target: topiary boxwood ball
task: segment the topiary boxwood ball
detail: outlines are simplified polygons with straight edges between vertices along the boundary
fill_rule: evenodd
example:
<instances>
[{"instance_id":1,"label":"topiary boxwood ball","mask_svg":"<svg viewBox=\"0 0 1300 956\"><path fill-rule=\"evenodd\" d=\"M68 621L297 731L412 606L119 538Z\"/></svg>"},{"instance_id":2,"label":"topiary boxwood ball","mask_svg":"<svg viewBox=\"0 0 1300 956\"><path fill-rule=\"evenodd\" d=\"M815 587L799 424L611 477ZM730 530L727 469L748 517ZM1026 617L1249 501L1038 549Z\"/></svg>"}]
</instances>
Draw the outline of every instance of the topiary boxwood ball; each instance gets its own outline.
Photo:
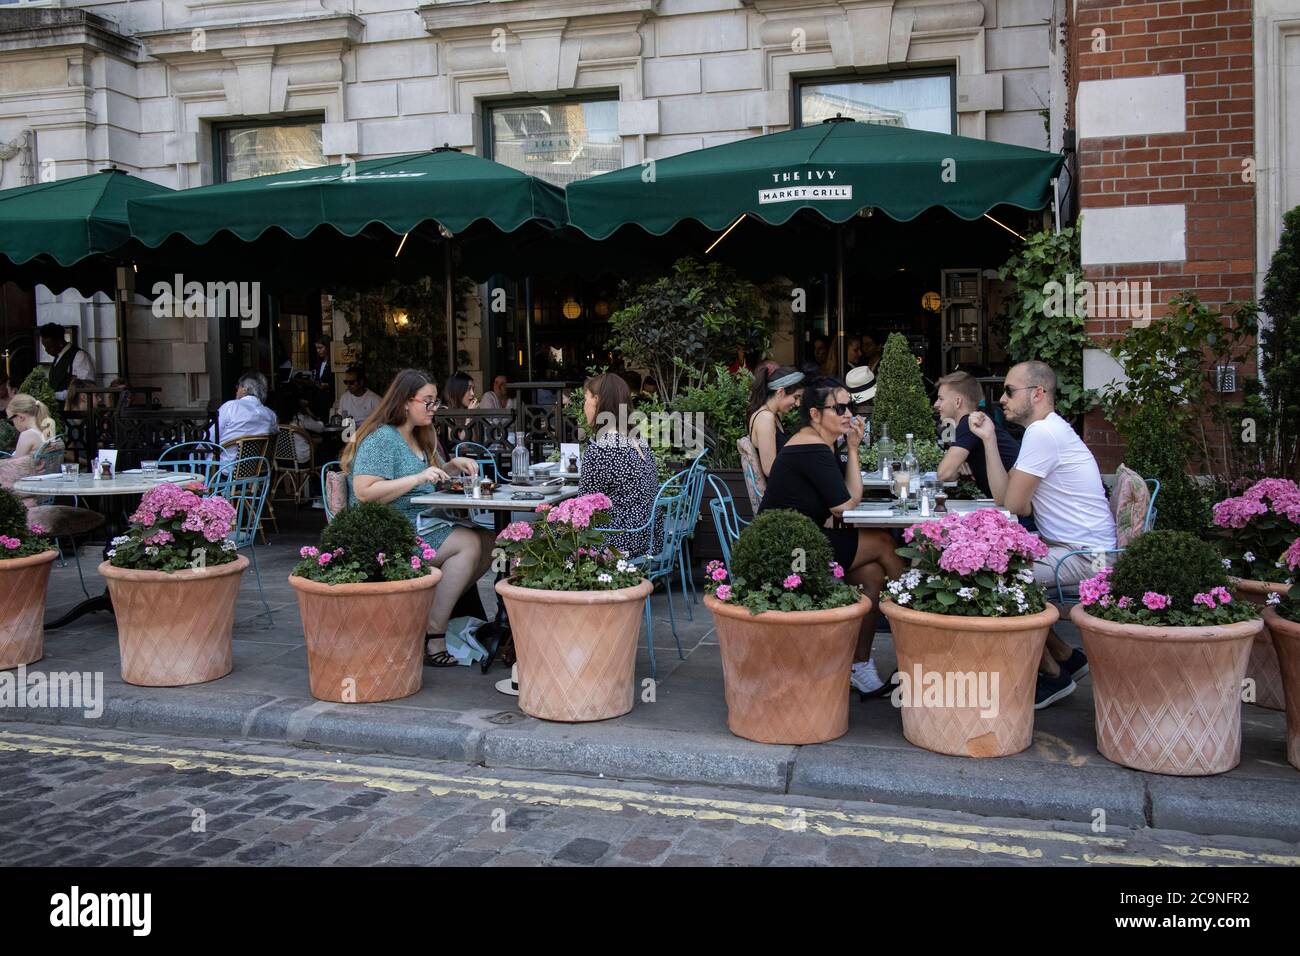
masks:
<instances>
[{"instance_id":1,"label":"topiary boxwood ball","mask_svg":"<svg viewBox=\"0 0 1300 956\"><path fill-rule=\"evenodd\" d=\"M25 537L27 533L27 527L26 523L28 512L21 502L9 491L0 488L0 535L11 537Z\"/></svg>"},{"instance_id":2,"label":"topiary boxwood ball","mask_svg":"<svg viewBox=\"0 0 1300 956\"><path fill-rule=\"evenodd\" d=\"M1110 578L1111 593L1116 597L1128 596L1137 604L1148 591L1169 595L1177 608L1192 608L1195 594L1209 592L1216 587L1229 585L1220 555L1212 545L1187 532L1160 529L1139 535L1118 559Z\"/></svg>"},{"instance_id":3,"label":"topiary boxwood ball","mask_svg":"<svg viewBox=\"0 0 1300 956\"><path fill-rule=\"evenodd\" d=\"M368 581L383 581L381 567L376 559L377 553L384 553L388 559L406 561L418 549L418 539L410 522L391 504L369 502L349 506L338 513L321 534L321 549L329 552L341 547L344 553L341 560L358 565Z\"/></svg>"},{"instance_id":4,"label":"topiary boxwood ball","mask_svg":"<svg viewBox=\"0 0 1300 956\"><path fill-rule=\"evenodd\" d=\"M745 582L747 588L769 584L779 589L790 574L798 573L803 583L800 590L815 597L826 593L838 583L830 571L833 554L828 540L815 523L805 516L792 510L777 509L762 512L742 531L732 552L731 569L734 577Z\"/></svg>"}]
</instances>

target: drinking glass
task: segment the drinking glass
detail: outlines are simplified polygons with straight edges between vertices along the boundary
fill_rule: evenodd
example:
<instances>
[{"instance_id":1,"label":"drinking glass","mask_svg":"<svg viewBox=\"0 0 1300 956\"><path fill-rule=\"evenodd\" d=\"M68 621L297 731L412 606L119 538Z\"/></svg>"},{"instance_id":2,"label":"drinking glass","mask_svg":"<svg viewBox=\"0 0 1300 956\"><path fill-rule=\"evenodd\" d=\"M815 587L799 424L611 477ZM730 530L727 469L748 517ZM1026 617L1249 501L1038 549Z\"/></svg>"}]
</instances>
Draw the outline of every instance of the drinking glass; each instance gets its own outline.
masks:
<instances>
[{"instance_id":1,"label":"drinking glass","mask_svg":"<svg viewBox=\"0 0 1300 956\"><path fill-rule=\"evenodd\" d=\"M893 474L892 478L895 497L899 499L899 507L905 510L907 505L911 475L904 467L903 462L899 460L893 463Z\"/></svg>"},{"instance_id":2,"label":"drinking glass","mask_svg":"<svg viewBox=\"0 0 1300 956\"><path fill-rule=\"evenodd\" d=\"M76 481L79 474L79 463L66 463L62 464L62 480L67 481Z\"/></svg>"},{"instance_id":3,"label":"drinking glass","mask_svg":"<svg viewBox=\"0 0 1300 956\"><path fill-rule=\"evenodd\" d=\"M143 460L141 464L143 475L148 478L157 478L160 472L158 460Z\"/></svg>"}]
</instances>

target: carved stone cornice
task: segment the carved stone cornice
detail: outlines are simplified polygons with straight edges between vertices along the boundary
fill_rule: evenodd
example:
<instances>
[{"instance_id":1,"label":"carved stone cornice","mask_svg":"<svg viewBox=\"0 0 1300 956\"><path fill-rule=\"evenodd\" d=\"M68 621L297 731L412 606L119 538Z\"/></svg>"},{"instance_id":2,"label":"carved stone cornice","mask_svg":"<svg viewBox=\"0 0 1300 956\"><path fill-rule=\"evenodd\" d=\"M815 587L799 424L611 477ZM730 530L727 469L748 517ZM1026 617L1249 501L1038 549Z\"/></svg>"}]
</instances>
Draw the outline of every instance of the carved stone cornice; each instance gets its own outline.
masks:
<instances>
[{"instance_id":1,"label":"carved stone cornice","mask_svg":"<svg viewBox=\"0 0 1300 956\"><path fill-rule=\"evenodd\" d=\"M252 21L240 20L232 22L208 21L179 28L143 32L138 35L148 55L170 62L184 61L207 57L214 53L231 56L243 55L260 49L267 53L312 45L324 50L344 51L361 42L364 30L364 20L352 14L323 13L313 16Z\"/></svg>"},{"instance_id":2,"label":"carved stone cornice","mask_svg":"<svg viewBox=\"0 0 1300 956\"><path fill-rule=\"evenodd\" d=\"M0 8L0 53L45 51L62 48L78 48L107 53L133 60L139 58L140 46L136 41L117 32L115 24L90 12L75 8Z\"/></svg>"},{"instance_id":3,"label":"carved stone cornice","mask_svg":"<svg viewBox=\"0 0 1300 956\"><path fill-rule=\"evenodd\" d=\"M495 27L515 32L537 21L557 21L561 26L614 27L631 22L638 26L655 11L658 0L481 0L466 2L455 0L455 2L436 2L419 5L416 9L429 33L441 38L454 39L491 35Z\"/></svg>"}]
</instances>

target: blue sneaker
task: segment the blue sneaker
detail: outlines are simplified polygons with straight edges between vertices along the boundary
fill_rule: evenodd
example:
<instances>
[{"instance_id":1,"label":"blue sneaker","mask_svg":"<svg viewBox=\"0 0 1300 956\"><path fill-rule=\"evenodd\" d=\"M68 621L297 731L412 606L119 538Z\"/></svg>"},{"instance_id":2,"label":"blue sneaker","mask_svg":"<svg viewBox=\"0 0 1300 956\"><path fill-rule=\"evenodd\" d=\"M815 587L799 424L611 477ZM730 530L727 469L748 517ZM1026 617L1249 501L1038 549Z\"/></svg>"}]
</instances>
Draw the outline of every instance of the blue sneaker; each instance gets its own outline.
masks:
<instances>
[{"instance_id":1,"label":"blue sneaker","mask_svg":"<svg viewBox=\"0 0 1300 956\"><path fill-rule=\"evenodd\" d=\"M1077 685L1063 665L1060 674L1054 677L1040 672L1037 676L1034 710L1042 709L1068 696L1077 689Z\"/></svg>"},{"instance_id":2,"label":"blue sneaker","mask_svg":"<svg viewBox=\"0 0 1300 956\"><path fill-rule=\"evenodd\" d=\"M1073 649L1070 657L1064 661L1058 662L1062 671L1068 673L1073 680L1078 681L1087 675L1089 671L1088 661L1086 656L1080 649Z\"/></svg>"}]
</instances>

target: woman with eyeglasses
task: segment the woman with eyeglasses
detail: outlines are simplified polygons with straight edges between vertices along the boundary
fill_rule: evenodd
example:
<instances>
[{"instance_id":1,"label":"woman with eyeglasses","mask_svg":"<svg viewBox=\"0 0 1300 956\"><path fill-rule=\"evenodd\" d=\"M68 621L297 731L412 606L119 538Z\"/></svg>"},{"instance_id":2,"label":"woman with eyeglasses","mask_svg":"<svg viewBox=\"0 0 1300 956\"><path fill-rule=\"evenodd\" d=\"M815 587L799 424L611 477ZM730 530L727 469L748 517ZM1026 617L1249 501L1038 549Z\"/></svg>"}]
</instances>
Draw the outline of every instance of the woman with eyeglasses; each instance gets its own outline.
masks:
<instances>
[{"instance_id":1,"label":"woman with eyeglasses","mask_svg":"<svg viewBox=\"0 0 1300 956\"><path fill-rule=\"evenodd\" d=\"M468 458L454 458L444 463L439 457L432 423L438 395L437 385L423 372L408 368L398 373L370 417L357 430L354 441L346 446L341 457L341 469L351 475L351 500L363 502L382 502L394 505L411 521L419 535L438 552L433 564L443 572L429 615L425 660L427 666L452 666L459 662L445 651L445 634L451 611L462 594L472 589L491 566L494 537L488 529L455 526L450 520L422 513L426 510L410 500L417 495L433 493L435 483L455 474L477 476L479 466Z\"/></svg>"},{"instance_id":2,"label":"woman with eyeglasses","mask_svg":"<svg viewBox=\"0 0 1300 956\"><path fill-rule=\"evenodd\" d=\"M759 510L790 509L808 517L824 531L836 562L844 568L847 583L859 585L874 602L860 629L852 683L862 693L873 693L886 687L869 657L879 614L878 598L885 579L900 575L905 566L896 553L892 536L885 530L826 527L831 518L852 509L861 501L863 492L858 453L865 429L860 419L852 414L849 391L838 379L823 377L814 379L804 388L799 410L801 429L789 438L776 456ZM847 442L848 462L843 465L833 449L841 435Z\"/></svg>"},{"instance_id":3,"label":"woman with eyeglasses","mask_svg":"<svg viewBox=\"0 0 1300 956\"><path fill-rule=\"evenodd\" d=\"M17 458L33 454L48 440L54 437L56 430L56 425L46 405L29 395L18 393L9 399L5 412L7 418L18 434L17 442L12 457Z\"/></svg>"}]
</instances>

